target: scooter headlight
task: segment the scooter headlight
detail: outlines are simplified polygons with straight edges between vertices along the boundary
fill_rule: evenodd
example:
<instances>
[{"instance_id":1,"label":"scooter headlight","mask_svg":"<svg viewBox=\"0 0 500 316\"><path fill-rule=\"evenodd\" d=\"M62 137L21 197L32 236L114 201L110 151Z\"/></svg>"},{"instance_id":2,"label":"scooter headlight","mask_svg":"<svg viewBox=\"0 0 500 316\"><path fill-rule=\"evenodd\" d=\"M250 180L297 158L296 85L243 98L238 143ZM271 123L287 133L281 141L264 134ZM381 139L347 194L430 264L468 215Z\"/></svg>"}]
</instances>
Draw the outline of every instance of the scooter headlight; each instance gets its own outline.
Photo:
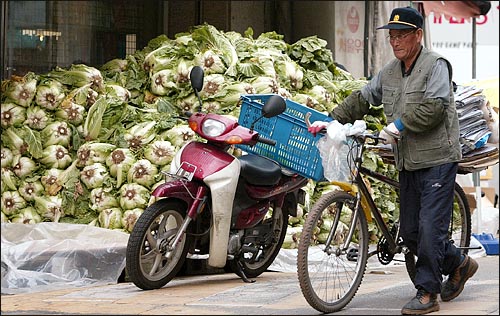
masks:
<instances>
[{"instance_id":1,"label":"scooter headlight","mask_svg":"<svg viewBox=\"0 0 500 316\"><path fill-rule=\"evenodd\" d=\"M211 137L215 137L219 136L224 132L226 128L225 124L219 121L212 119L207 119L203 122L202 127L202 132L206 135Z\"/></svg>"}]
</instances>

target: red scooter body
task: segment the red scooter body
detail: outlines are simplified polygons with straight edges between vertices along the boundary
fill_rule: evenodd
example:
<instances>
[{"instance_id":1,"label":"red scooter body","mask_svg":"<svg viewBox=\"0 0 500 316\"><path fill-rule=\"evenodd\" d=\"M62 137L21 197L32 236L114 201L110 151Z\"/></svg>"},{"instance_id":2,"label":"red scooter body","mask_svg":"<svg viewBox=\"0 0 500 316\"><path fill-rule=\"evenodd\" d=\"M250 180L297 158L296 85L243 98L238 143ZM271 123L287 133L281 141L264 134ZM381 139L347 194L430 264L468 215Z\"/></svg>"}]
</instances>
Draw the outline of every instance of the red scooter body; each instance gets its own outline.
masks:
<instances>
[{"instance_id":1,"label":"red scooter body","mask_svg":"<svg viewBox=\"0 0 500 316\"><path fill-rule=\"evenodd\" d=\"M266 214L271 202L274 202L282 208L286 194L292 192L296 192L301 188L307 185L308 179L300 176L289 177L284 175L278 184L271 186L266 186L246 185L246 191L249 197L259 201L255 204L237 213L236 222L233 221L234 226L231 226L238 229L251 227L261 221ZM296 212L289 215L296 216ZM235 209L233 209L233 217L235 213Z\"/></svg>"},{"instance_id":2,"label":"red scooter body","mask_svg":"<svg viewBox=\"0 0 500 316\"><path fill-rule=\"evenodd\" d=\"M214 267L228 267L247 282L251 282L247 277L256 277L265 271L273 261L281 248L286 233L289 215L296 216L298 203L304 203L305 192L301 190L310 180L297 174L283 171L278 163L268 158L253 154L247 154L237 157L230 153L233 146L239 144L253 146L259 142L273 146L277 142L259 135L258 131L242 126L233 118L218 114L197 112L193 114L187 112L189 128L206 141L196 140L186 144L179 150L172 161L168 180L156 188L151 194L156 198L137 220L127 246L127 270L133 283L144 289L152 289L161 287L170 281L180 270L186 258L207 258L207 265ZM277 95L270 98L262 108L262 116L256 120L269 118L283 113L286 107L284 99ZM203 73L200 67L193 67L191 82L197 96L201 89Z\"/></svg>"}]
</instances>

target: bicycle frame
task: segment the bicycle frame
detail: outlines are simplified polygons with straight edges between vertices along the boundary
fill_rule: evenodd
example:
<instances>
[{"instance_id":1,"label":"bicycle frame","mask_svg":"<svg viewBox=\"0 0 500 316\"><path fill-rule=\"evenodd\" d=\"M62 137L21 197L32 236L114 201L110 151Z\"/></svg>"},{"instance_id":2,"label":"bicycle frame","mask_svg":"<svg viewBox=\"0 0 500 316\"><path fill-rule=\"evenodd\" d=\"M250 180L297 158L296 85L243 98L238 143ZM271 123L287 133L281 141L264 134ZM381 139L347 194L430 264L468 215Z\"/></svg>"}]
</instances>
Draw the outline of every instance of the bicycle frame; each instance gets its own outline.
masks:
<instances>
[{"instance_id":1,"label":"bicycle frame","mask_svg":"<svg viewBox=\"0 0 500 316\"><path fill-rule=\"evenodd\" d=\"M398 244L399 236L399 227L394 237L391 233L389 225L384 220L381 211L376 205L371 195L367 186L364 181L364 177L370 177L376 180L380 181L393 187L398 191L400 187L399 182L384 175L362 166L363 159L362 155L367 148L374 149L381 148L376 145L365 145L365 138L374 138L373 135L367 134L357 136L353 136L357 150L354 159L355 167L352 173L353 179L350 183L334 181L332 183L338 186L343 190L351 194L356 197L357 203L361 203L362 208L364 211L367 221L371 222L374 219L384 238L387 243L389 251L393 254L402 252L406 254L409 250L403 244ZM461 250L471 249L478 249L478 247L460 246L455 246ZM352 224L348 235L352 237L353 229ZM358 211L359 205L356 205L356 212ZM376 251L368 255L370 256L376 253ZM345 250L348 246L346 241Z\"/></svg>"},{"instance_id":2,"label":"bicycle frame","mask_svg":"<svg viewBox=\"0 0 500 316\"><path fill-rule=\"evenodd\" d=\"M391 233L390 229L383 219L381 212L375 203L364 181L364 176L368 176L392 186L399 190L399 182L379 173L366 168L361 165L363 160L362 156L366 148L365 143L365 138L369 135L355 136L355 141L358 148L356 155L354 159L355 167L353 171L353 179L351 183L334 181L331 183L338 186L345 191L357 197L357 203L361 203L363 209L365 213L366 219L370 222L374 219L382 234L385 238L388 244L389 250L392 253L398 253L404 250L401 246L397 244L399 231L395 238ZM351 237L353 233L353 225L350 225L349 237ZM359 205L356 205L356 213L359 209ZM346 238L346 243L350 240L350 238ZM348 245L346 244L344 249L347 249Z\"/></svg>"}]
</instances>

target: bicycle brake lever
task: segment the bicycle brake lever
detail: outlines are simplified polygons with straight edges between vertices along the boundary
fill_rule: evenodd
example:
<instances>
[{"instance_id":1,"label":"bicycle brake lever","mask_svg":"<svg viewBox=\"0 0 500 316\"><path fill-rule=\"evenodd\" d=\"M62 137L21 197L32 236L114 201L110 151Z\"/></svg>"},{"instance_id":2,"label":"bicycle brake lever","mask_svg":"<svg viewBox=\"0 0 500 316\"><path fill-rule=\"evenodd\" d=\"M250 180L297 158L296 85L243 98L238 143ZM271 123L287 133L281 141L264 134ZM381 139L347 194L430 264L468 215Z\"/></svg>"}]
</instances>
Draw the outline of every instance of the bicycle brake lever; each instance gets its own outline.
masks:
<instances>
[{"instance_id":1,"label":"bicycle brake lever","mask_svg":"<svg viewBox=\"0 0 500 316\"><path fill-rule=\"evenodd\" d=\"M307 127L310 127L311 125L310 118L312 114L310 112L306 112L305 115L304 119Z\"/></svg>"},{"instance_id":2,"label":"bicycle brake lever","mask_svg":"<svg viewBox=\"0 0 500 316\"><path fill-rule=\"evenodd\" d=\"M310 121L311 113L312 112L306 112L304 115L304 120L308 128L312 125ZM322 130L317 133L322 135L326 134L326 128L323 128ZM315 136L316 136L316 133L312 134Z\"/></svg>"}]
</instances>

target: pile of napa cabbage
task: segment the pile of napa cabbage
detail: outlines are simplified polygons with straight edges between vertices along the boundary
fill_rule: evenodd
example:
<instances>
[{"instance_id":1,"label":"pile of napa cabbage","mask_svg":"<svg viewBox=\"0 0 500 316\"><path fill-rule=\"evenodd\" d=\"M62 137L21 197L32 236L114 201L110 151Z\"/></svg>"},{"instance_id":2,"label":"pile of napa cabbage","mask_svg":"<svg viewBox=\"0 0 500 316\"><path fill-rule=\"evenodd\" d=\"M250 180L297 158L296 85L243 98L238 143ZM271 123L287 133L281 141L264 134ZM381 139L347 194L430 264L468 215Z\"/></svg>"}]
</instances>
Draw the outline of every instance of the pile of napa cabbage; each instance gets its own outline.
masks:
<instances>
[{"instance_id":1,"label":"pile of napa cabbage","mask_svg":"<svg viewBox=\"0 0 500 316\"><path fill-rule=\"evenodd\" d=\"M81 223L130 232L137 218L148 205L153 188L163 181L162 171L167 170L175 153L182 145L196 137L184 121L179 118L185 111L197 111L198 103L189 82L189 72L194 65L202 66L205 72L204 88L201 92L204 110L238 117L240 108L238 102L242 94L260 94L275 93L323 112L330 111L354 90L361 88L366 82L335 66L331 51L326 46L327 42L315 36L304 38L292 44L285 43L282 35L270 31L254 38L251 27L243 35L236 32L223 32L208 24L193 27L190 32L177 34L173 40L162 35L151 40L146 47L121 59L114 59L97 68L81 64L74 64L67 68L58 67L45 74L29 73L22 77L13 76L2 82L1 121L1 222L35 223L43 221ZM374 109L365 119L370 129L379 131L385 119L379 107ZM308 190L309 199L301 214L306 213L310 205L326 186L318 186L311 181ZM374 168L384 168L391 172L389 166L374 162ZM302 219L292 218L289 226L300 224Z\"/></svg>"}]
</instances>

